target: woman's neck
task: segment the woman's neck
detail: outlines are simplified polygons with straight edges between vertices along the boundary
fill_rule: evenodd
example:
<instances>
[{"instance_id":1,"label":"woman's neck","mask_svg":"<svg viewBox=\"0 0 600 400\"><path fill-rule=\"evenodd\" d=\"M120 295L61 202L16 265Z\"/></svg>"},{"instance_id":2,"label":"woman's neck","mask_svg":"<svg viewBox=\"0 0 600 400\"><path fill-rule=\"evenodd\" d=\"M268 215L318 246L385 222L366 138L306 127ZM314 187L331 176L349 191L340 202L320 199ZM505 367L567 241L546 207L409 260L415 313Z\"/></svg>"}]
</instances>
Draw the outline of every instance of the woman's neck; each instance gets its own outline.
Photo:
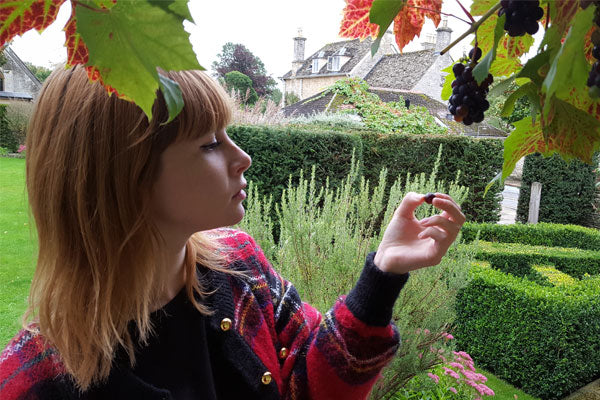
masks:
<instances>
[{"instance_id":1,"label":"woman's neck","mask_svg":"<svg viewBox=\"0 0 600 400\"><path fill-rule=\"evenodd\" d=\"M185 272L186 247L185 245L177 251L171 251L167 254L166 261L166 265L169 270L166 277L166 284L164 287L163 291L152 307L151 311L155 311L163 307L177 295L185 285L185 281L186 277Z\"/></svg>"}]
</instances>

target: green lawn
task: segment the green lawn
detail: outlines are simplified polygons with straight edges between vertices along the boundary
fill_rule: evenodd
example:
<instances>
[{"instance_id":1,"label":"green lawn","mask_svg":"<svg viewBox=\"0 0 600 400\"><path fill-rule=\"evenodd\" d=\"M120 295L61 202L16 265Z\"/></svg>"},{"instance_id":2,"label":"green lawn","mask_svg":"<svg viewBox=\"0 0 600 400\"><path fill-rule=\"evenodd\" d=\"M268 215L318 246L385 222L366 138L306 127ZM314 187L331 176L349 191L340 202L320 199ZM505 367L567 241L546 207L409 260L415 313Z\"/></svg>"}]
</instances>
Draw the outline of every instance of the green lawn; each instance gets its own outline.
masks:
<instances>
[{"instance_id":1,"label":"green lawn","mask_svg":"<svg viewBox=\"0 0 600 400\"><path fill-rule=\"evenodd\" d=\"M20 327L20 319L26 307L27 297L31 280L34 270L34 257L36 250L35 233L31 230L25 188L25 159L4 158L0 156L0 348L4 347L9 340L13 337Z\"/></svg>"},{"instance_id":2,"label":"green lawn","mask_svg":"<svg viewBox=\"0 0 600 400\"><path fill-rule=\"evenodd\" d=\"M518 400L539 400L538 398L531 396L520 390L512 386L508 383L496 377L490 373L486 371L476 368L477 372L484 375L489 379L485 384L495 392L494 400L515 400L515 394L517 399Z\"/></svg>"}]
</instances>

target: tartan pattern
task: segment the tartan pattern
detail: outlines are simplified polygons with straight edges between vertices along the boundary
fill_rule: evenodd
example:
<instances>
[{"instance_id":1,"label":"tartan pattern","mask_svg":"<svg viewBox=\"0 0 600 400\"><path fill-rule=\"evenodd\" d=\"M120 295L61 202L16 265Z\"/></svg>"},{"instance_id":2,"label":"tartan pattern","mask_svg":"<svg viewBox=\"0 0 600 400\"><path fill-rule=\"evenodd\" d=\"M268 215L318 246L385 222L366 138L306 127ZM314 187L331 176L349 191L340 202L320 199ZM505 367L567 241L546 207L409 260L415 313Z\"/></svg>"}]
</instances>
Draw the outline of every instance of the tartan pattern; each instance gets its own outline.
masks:
<instances>
[{"instance_id":1,"label":"tartan pattern","mask_svg":"<svg viewBox=\"0 0 600 400\"><path fill-rule=\"evenodd\" d=\"M210 231L209 235L219 240L231 268L247 271L248 279L229 276L225 278L227 293L221 294L233 300L231 310L217 297L213 304L216 319L232 311L233 329L248 345L227 349L235 352L233 358L241 361L235 366L242 371L257 365L244 365L243 352L250 349L271 374L282 399L335 399L341 396L345 399L362 399L366 397L383 367L391 360L399 345L399 336L393 324L383 327L366 325L355 317L345 304L345 296L340 297L332 308L323 316L311 306L302 302L295 288L276 273L255 241L245 232L224 228ZM43 399L43 393L32 393L44 381L69 381L60 377L65 373L58 355L37 333L21 330L0 355L0 400ZM277 356L282 347L289 349L289 354L283 361Z\"/></svg>"}]
</instances>

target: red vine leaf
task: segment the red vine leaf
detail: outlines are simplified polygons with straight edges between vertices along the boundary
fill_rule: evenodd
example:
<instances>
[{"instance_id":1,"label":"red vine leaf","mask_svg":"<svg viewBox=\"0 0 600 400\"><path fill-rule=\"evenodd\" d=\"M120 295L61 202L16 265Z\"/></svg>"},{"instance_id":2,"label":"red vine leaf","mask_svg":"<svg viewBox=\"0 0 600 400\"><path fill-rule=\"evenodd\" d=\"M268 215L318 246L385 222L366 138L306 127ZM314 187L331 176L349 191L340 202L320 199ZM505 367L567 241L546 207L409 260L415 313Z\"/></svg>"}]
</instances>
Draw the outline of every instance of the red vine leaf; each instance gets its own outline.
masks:
<instances>
[{"instance_id":1,"label":"red vine leaf","mask_svg":"<svg viewBox=\"0 0 600 400\"><path fill-rule=\"evenodd\" d=\"M401 50L416 37L420 35L426 17L432 20L437 28L441 19L442 0L409 0L406 4L394 19L394 33L396 38L396 42L400 50Z\"/></svg>"},{"instance_id":2,"label":"red vine leaf","mask_svg":"<svg viewBox=\"0 0 600 400\"><path fill-rule=\"evenodd\" d=\"M506 49L507 53L507 57L512 58L518 58L529 51L534 42L534 38L530 35L526 35L518 37L511 37L506 35L501 39L500 45Z\"/></svg>"},{"instance_id":3,"label":"red vine leaf","mask_svg":"<svg viewBox=\"0 0 600 400\"><path fill-rule=\"evenodd\" d=\"M591 64L593 64L596 60L592 53L594 46L594 45L591 40L591 37L593 32L596 28L592 26L586 35L584 41L584 53L587 61Z\"/></svg>"},{"instance_id":4,"label":"red vine leaf","mask_svg":"<svg viewBox=\"0 0 600 400\"><path fill-rule=\"evenodd\" d=\"M375 39L379 32L379 25L375 24L369 22L369 15L373 0L346 0L346 6L343 11L343 17L339 34L340 37L355 38L359 38L362 40L370 36Z\"/></svg>"},{"instance_id":5,"label":"red vine leaf","mask_svg":"<svg viewBox=\"0 0 600 400\"><path fill-rule=\"evenodd\" d=\"M66 0L24 0L20 1L8 0L0 0L0 46L2 46L16 36L21 35L30 30L35 28L40 33L55 20L59 9L61 5Z\"/></svg>"}]
</instances>

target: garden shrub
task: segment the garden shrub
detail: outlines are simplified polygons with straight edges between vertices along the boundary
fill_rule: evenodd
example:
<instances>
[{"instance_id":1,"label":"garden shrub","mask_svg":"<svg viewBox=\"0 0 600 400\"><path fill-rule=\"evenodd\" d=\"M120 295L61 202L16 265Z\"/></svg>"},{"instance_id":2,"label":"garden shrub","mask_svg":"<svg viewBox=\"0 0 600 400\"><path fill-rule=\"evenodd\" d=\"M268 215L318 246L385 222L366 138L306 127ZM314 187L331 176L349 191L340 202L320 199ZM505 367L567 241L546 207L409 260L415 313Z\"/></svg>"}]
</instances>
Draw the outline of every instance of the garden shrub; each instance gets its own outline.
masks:
<instances>
[{"instance_id":1,"label":"garden shrub","mask_svg":"<svg viewBox=\"0 0 600 400\"><path fill-rule=\"evenodd\" d=\"M464 242L470 242L474 240L478 232L480 232L479 238L485 241L507 243L516 243L554 247L568 247L592 250L600 250L600 231L596 229L588 228L576 225L569 225L548 223L526 224L519 223L506 225L486 223L476 223L468 222L463 225L461 232Z\"/></svg>"},{"instance_id":2,"label":"garden shrub","mask_svg":"<svg viewBox=\"0 0 600 400\"><path fill-rule=\"evenodd\" d=\"M595 193L595 184L594 166L586 164L578 160L566 162L558 154L548 158L544 158L539 154L526 156L523 168L522 183L518 202L517 215L517 220L521 222L527 222L528 218L530 195L532 182L540 182L542 187L538 222L549 222L565 224L588 225L592 219L594 212L593 204Z\"/></svg>"},{"instance_id":3,"label":"garden shrub","mask_svg":"<svg viewBox=\"0 0 600 400\"><path fill-rule=\"evenodd\" d=\"M18 148L19 143L17 138L14 134L9 128L9 124L7 116L8 110L8 106L4 104L0 104L0 147L6 148L10 152L16 152Z\"/></svg>"},{"instance_id":4,"label":"garden shrub","mask_svg":"<svg viewBox=\"0 0 600 400\"><path fill-rule=\"evenodd\" d=\"M253 165L245 175L257 185L260 194L272 194L275 201L279 200L291 173L293 181L297 181L301 169L309 170L313 163L317 165L316 177L318 185L324 185L326 175L331 177L330 187L337 187L349 170L349 163L353 149L357 160L363 165L361 171L369 181L377 182L381 168L386 168L390 177L405 176L408 171L414 175L430 172L441 144L444 148L436 179L449 182L455 179L457 171L461 171L458 184L469 188L469 195L461 207L468 220L480 222L495 222L499 220L501 206L500 187L495 185L483 196L485 186L502 168L502 141L494 139L475 139L467 137L398 134L383 135L364 129L347 130L339 127L322 128L317 126L287 127L275 127L239 125L229 127L228 132L234 141L253 157ZM392 183L392 179L387 183L386 196Z\"/></svg>"},{"instance_id":5,"label":"garden shrub","mask_svg":"<svg viewBox=\"0 0 600 400\"><path fill-rule=\"evenodd\" d=\"M476 258L489 261L492 267L517 276L525 276L532 273L532 264L554 264L558 270L579 279L586 274L593 275L600 274L600 251L556 247L534 246L506 243L495 243L478 241Z\"/></svg>"},{"instance_id":6,"label":"garden shrub","mask_svg":"<svg viewBox=\"0 0 600 400\"><path fill-rule=\"evenodd\" d=\"M388 168L390 176L400 176L408 172L415 174L429 171L434 162L439 146L443 144L443 153L438 176L440 180L450 181L454 179L457 171L462 171L458 184L469 188L469 195L461 207L469 221L482 222L496 222L500 219L501 200L500 196L502 189L499 185L493 185L484 198L485 186L500 172L502 164L502 141L495 139L477 139L461 136L434 136L412 135L382 135L366 132L361 132L364 165L369 167L365 170L365 175L372 181L382 167Z\"/></svg>"},{"instance_id":7,"label":"garden shrub","mask_svg":"<svg viewBox=\"0 0 600 400\"><path fill-rule=\"evenodd\" d=\"M546 400L560 399L598 377L600 373L600 319L600 277L585 279L568 286L546 287L535 284L523 278L512 276L490 268L472 267L473 278L467 286L459 292L456 310L457 314L455 335L458 347L471 354L479 366L531 394Z\"/></svg>"}]
</instances>

